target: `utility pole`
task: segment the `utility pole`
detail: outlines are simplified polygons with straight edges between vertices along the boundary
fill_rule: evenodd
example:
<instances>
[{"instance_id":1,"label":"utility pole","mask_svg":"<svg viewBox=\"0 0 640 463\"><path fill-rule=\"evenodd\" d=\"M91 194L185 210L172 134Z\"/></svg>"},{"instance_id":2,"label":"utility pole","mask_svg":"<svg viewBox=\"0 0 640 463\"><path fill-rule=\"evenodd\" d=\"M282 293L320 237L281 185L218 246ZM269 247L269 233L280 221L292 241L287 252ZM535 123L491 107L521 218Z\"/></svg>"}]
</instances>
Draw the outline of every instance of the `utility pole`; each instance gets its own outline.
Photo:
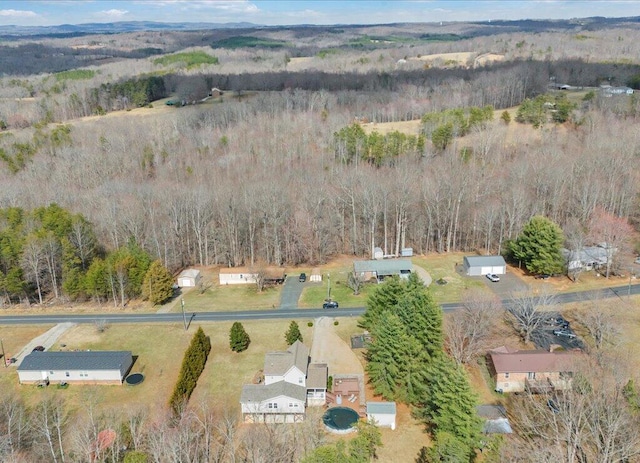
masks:
<instances>
[{"instance_id":1,"label":"utility pole","mask_svg":"<svg viewBox=\"0 0 640 463\"><path fill-rule=\"evenodd\" d=\"M181 298L181 305L183 317L184 327L185 331L187 331L188 327L187 323L186 316L184 308L184 300L185 299Z\"/></svg>"},{"instance_id":2,"label":"utility pole","mask_svg":"<svg viewBox=\"0 0 640 463\"><path fill-rule=\"evenodd\" d=\"M5 368L9 367L8 366L3 344L2 339L0 339L0 345L2 352L2 357L4 364Z\"/></svg>"},{"instance_id":3,"label":"utility pole","mask_svg":"<svg viewBox=\"0 0 640 463\"><path fill-rule=\"evenodd\" d=\"M327 273L328 286L327 291L327 300L330 301L331 299L330 293L331 289L330 284L330 273Z\"/></svg>"}]
</instances>

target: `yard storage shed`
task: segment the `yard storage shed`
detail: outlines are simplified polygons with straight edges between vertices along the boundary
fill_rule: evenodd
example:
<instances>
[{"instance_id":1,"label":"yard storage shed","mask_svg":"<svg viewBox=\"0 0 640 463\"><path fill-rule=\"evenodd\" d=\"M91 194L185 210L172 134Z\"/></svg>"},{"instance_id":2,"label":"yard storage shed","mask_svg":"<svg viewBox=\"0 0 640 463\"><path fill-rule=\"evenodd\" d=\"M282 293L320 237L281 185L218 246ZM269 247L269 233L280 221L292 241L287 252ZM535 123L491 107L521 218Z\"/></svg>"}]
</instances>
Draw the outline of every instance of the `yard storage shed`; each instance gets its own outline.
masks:
<instances>
[{"instance_id":1,"label":"yard storage shed","mask_svg":"<svg viewBox=\"0 0 640 463\"><path fill-rule=\"evenodd\" d=\"M480 276L490 274L494 274L501 275L506 273L506 262L502 256L465 256L463 262L465 273L470 276Z\"/></svg>"},{"instance_id":2,"label":"yard storage shed","mask_svg":"<svg viewBox=\"0 0 640 463\"><path fill-rule=\"evenodd\" d=\"M388 427L395 431L396 423L396 402L367 402L366 408L367 420L373 422L380 427Z\"/></svg>"},{"instance_id":3,"label":"yard storage shed","mask_svg":"<svg viewBox=\"0 0 640 463\"><path fill-rule=\"evenodd\" d=\"M412 271L412 262L408 259L385 259L381 260L376 260L354 261L354 271L357 277L364 281L365 281L375 278L382 281L385 277L396 275L403 279L407 279Z\"/></svg>"},{"instance_id":4,"label":"yard storage shed","mask_svg":"<svg viewBox=\"0 0 640 463\"><path fill-rule=\"evenodd\" d=\"M26 356L17 369L21 384L32 384L42 381L93 384L121 384L133 364L132 351L68 351L60 352L50 351L40 352L36 351Z\"/></svg>"},{"instance_id":5,"label":"yard storage shed","mask_svg":"<svg viewBox=\"0 0 640 463\"><path fill-rule=\"evenodd\" d=\"M201 278L201 274L199 270L195 269L184 269L178 277L178 287L195 287L199 282Z\"/></svg>"}]
</instances>

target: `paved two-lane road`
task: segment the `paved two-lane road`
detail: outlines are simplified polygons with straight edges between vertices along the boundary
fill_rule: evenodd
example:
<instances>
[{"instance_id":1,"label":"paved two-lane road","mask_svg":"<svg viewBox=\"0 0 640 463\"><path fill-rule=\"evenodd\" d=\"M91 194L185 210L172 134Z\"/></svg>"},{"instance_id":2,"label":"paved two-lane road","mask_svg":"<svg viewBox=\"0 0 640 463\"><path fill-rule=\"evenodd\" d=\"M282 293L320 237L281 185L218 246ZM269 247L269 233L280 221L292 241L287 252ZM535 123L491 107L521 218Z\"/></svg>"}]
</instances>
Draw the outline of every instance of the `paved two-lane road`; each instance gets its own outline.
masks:
<instances>
[{"instance_id":1,"label":"paved two-lane road","mask_svg":"<svg viewBox=\"0 0 640 463\"><path fill-rule=\"evenodd\" d=\"M93 323L104 320L108 323L183 323L183 313L103 314L81 315L76 314L28 315L16 315L0 316L0 325L54 324L67 322L78 323ZM187 322L208 321L265 320L272 319L288 319L315 318L323 316L334 317L351 317L360 315L365 311L363 306L354 308L326 309L292 309L254 310L227 312L208 312L186 313ZM556 294L557 303L568 303L603 298L618 298L624 301L628 295L640 294L640 284L635 284L595 290ZM446 312L461 308L461 303L442 303L442 309ZM508 304L510 300L506 299L502 302Z\"/></svg>"}]
</instances>

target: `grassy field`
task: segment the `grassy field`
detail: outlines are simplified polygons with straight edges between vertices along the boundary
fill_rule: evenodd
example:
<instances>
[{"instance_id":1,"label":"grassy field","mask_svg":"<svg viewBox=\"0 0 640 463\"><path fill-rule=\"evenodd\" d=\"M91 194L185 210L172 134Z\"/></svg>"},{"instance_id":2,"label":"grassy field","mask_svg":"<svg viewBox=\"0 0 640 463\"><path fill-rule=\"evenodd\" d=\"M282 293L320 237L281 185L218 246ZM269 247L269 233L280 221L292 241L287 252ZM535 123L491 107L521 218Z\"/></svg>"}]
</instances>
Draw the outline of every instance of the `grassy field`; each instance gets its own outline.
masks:
<instances>
[{"instance_id":1,"label":"grassy field","mask_svg":"<svg viewBox=\"0 0 640 463\"><path fill-rule=\"evenodd\" d=\"M189 52L177 53L154 59L153 64L166 66L178 63L184 63L187 69L199 66L203 64L218 64L219 62L218 58L203 51L195 51Z\"/></svg>"},{"instance_id":2,"label":"grassy field","mask_svg":"<svg viewBox=\"0 0 640 463\"><path fill-rule=\"evenodd\" d=\"M417 256L412 258L412 262L428 271L433 279L433 283L430 287L432 293L436 301L440 303L445 302L454 302L462 300L466 292L472 289L489 291L484 284L480 281L470 279L456 272L456 265L461 265L465 254L463 253L449 253L447 254L434 254L427 256ZM448 283L444 285L439 285L436 281L442 278Z\"/></svg>"},{"instance_id":3,"label":"grassy field","mask_svg":"<svg viewBox=\"0 0 640 463\"><path fill-rule=\"evenodd\" d=\"M332 277L330 294L332 299L339 303L340 308L359 307L365 306L368 295L377 285L371 284L363 285L358 295L354 295L353 290L346 285L346 277L342 279ZM327 297L327 283L311 284L305 287L299 301L299 307L304 308L321 307L323 302Z\"/></svg>"},{"instance_id":4,"label":"grassy field","mask_svg":"<svg viewBox=\"0 0 640 463\"><path fill-rule=\"evenodd\" d=\"M185 291L182 296L185 304L185 310L191 312L214 311L236 311L258 309L271 309L275 307L279 307L280 301L281 286L275 286L266 288L259 294L254 284L249 285L231 285L225 286L215 285L209 288L203 293L194 288ZM172 313L181 311L181 302L179 297L170 303Z\"/></svg>"},{"instance_id":5,"label":"grassy field","mask_svg":"<svg viewBox=\"0 0 640 463\"><path fill-rule=\"evenodd\" d=\"M92 79L96 74L95 70L78 69L72 70L59 72L54 74L55 79L59 82L67 80L85 80Z\"/></svg>"},{"instance_id":6,"label":"grassy field","mask_svg":"<svg viewBox=\"0 0 640 463\"><path fill-rule=\"evenodd\" d=\"M16 368L0 368L0 386L4 392L15 390L30 404L36 403L46 394L55 394L63 397L74 410L80 409L87 400L95 401L101 409L121 409L124 404L134 407L144 407L159 415L168 401L178 375L184 353L198 325L193 326L186 333L180 324L172 325L113 325L101 334L91 325L78 325L64 334L51 350L85 350L131 350L136 358L132 371L145 374L145 381L137 386L110 386L72 385L67 389L58 389L53 385L43 390L31 385L19 386ZM251 345L245 353L233 354L229 348L229 331L232 323L213 323L202 325L203 330L211 338L212 350L204 372L199 381L191 403L195 403L200 398L208 397L214 403L228 403L232 409L239 409L239 401L242 385L250 381L263 364L265 352L286 349L284 336L290 321L250 321L243 324L251 339ZM0 333L6 340L6 348L16 349L48 328L19 327L10 329L16 334L7 334L8 329L0 328ZM311 346L312 328L307 326L307 319L298 320L305 344Z\"/></svg>"}]
</instances>

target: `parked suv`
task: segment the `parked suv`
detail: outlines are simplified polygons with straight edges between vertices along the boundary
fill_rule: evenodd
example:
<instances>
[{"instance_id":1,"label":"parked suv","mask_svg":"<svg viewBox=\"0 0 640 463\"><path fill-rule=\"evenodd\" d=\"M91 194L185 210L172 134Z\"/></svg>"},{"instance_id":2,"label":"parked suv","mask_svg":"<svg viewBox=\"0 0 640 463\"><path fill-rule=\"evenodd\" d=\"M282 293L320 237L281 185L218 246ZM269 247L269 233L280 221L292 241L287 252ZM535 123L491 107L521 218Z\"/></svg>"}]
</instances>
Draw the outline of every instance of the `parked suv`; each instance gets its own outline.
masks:
<instances>
[{"instance_id":1,"label":"parked suv","mask_svg":"<svg viewBox=\"0 0 640 463\"><path fill-rule=\"evenodd\" d=\"M323 304L323 309L336 309L340 307L336 301L325 301Z\"/></svg>"},{"instance_id":2,"label":"parked suv","mask_svg":"<svg viewBox=\"0 0 640 463\"><path fill-rule=\"evenodd\" d=\"M306 275L305 273L301 273L299 276L299 282L305 282L306 280Z\"/></svg>"}]
</instances>

